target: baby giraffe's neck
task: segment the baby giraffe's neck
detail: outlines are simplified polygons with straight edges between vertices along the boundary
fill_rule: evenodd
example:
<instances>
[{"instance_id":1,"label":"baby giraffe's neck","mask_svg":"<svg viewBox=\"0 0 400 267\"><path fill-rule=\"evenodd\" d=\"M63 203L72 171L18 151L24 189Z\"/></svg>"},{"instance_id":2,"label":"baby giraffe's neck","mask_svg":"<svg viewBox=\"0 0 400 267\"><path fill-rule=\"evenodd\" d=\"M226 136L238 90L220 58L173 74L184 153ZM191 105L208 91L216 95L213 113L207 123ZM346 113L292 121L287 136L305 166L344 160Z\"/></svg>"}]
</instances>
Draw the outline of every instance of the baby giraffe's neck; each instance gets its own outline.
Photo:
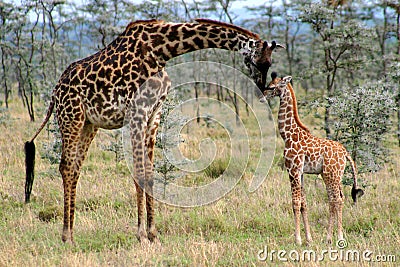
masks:
<instances>
[{"instance_id":1,"label":"baby giraffe's neck","mask_svg":"<svg viewBox=\"0 0 400 267\"><path fill-rule=\"evenodd\" d=\"M298 135L298 133L304 131L309 132L308 128L301 122L298 114L296 97L295 96L294 91L290 83L288 83L283 90L284 90L281 95L280 100L280 104L278 116L278 123L279 131L281 136L285 141L291 139L292 135Z\"/></svg>"}]
</instances>

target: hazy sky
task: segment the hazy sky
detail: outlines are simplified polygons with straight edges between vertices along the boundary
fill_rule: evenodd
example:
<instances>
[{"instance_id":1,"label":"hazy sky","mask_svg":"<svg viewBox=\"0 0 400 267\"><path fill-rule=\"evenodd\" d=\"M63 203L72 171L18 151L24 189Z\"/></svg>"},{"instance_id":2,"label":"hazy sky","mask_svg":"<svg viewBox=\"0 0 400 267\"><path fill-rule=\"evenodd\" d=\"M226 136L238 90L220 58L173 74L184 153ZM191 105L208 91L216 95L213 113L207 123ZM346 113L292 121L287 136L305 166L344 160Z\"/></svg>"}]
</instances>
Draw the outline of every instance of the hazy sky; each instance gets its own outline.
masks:
<instances>
[{"instance_id":1,"label":"hazy sky","mask_svg":"<svg viewBox=\"0 0 400 267\"><path fill-rule=\"evenodd\" d=\"M232 2L230 10L235 15L232 17L236 18L240 17L241 18L246 18L251 15L245 9L245 7L250 7L259 6L267 2L271 2L271 0L238 0ZM88 1L82 0L65 0L68 2L75 2L81 4L86 2ZM5 2L20 4L22 0L5 0ZM131 2L137 4L143 2L142 0L128 0ZM192 2L192 0L184 0L188 3ZM182 1L180 0L174 0L180 3ZM208 1L206 0L195 0L198 1ZM280 3L280 1L275 1L275 3L278 2Z\"/></svg>"},{"instance_id":2,"label":"hazy sky","mask_svg":"<svg viewBox=\"0 0 400 267\"><path fill-rule=\"evenodd\" d=\"M237 1L234 1L232 4L232 8L241 8L247 6L255 6L260 5L268 1L258 0L241 0ZM6 2L13 3L21 3L21 0L6 0ZM87 1L77 0L68 0L66 1L71 1L79 3L85 2ZM135 3L140 3L144 1L139 0L130 0L130 2ZM186 1L189 3L192 1L188 0ZM176 0L176 1L181 2L180 0ZM198 1L200 0L196 0Z\"/></svg>"}]
</instances>

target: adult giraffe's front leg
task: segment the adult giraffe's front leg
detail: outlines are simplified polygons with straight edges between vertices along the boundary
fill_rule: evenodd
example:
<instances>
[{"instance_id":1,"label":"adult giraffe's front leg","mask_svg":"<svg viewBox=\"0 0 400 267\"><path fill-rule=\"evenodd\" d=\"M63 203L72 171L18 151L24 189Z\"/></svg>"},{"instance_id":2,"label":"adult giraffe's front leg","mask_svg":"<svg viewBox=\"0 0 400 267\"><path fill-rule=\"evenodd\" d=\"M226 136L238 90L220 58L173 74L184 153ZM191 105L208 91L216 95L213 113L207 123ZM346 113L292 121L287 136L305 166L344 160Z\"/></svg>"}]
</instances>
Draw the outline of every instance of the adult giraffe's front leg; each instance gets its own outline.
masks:
<instances>
[{"instance_id":1,"label":"adult giraffe's front leg","mask_svg":"<svg viewBox=\"0 0 400 267\"><path fill-rule=\"evenodd\" d=\"M147 220L147 233L149 240L153 242L158 240L157 236L158 234L155 224L154 216L154 199L153 195L154 173L154 149L156 141L157 131L160 122L162 107L161 102L154 112L152 117L148 123L146 137L147 156L145 168L146 172L145 192L146 198Z\"/></svg>"},{"instance_id":2,"label":"adult giraffe's front leg","mask_svg":"<svg viewBox=\"0 0 400 267\"><path fill-rule=\"evenodd\" d=\"M147 155L145 142L146 136L146 130L148 117L146 111L139 109L132 109L131 111L129 123L130 125L131 137L132 151L134 175L134 181L137 192L138 226L137 233L137 237L141 243L148 241L148 238L145 225L145 200L144 193L146 180L145 177L145 167Z\"/></svg>"}]
</instances>

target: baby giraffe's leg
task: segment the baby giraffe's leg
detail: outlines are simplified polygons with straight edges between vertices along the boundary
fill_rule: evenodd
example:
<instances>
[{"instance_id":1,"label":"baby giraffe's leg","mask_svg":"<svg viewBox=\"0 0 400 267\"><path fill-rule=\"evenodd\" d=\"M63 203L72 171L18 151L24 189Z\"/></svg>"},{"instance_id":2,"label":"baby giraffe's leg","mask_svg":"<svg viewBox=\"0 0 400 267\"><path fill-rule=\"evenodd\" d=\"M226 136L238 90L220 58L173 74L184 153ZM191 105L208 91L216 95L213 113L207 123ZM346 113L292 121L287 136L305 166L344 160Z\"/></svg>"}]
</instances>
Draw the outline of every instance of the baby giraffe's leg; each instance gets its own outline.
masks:
<instances>
[{"instance_id":1,"label":"baby giraffe's leg","mask_svg":"<svg viewBox=\"0 0 400 267\"><path fill-rule=\"evenodd\" d=\"M304 188L303 183L304 185L303 176L302 174L301 179L301 209L300 209L302 216L305 229L305 234L307 243L311 243L312 241L312 240L309 223L308 219L308 215L306 199Z\"/></svg>"},{"instance_id":2,"label":"baby giraffe's leg","mask_svg":"<svg viewBox=\"0 0 400 267\"><path fill-rule=\"evenodd\" d=\"M336 175L332 175L331 173L324 173L323 176L325 182L328 195L329 205L329 218L327 238L327 243L332 244L333 227L335 219L337 219L338 231L338 236L339 240L343 239L342 220L342 216L343 202L344 198L340 179L338 179Z\"/></svg>"},{"instance_id":3,"label":"baby giraffe's leg","mask_svg":"<svg viewBox=\"0 0 400 267\"><path fill-rule=\"evenodd\" d=\"M339 205L338 203L337 216L338 232L338 240L343 240L344 238L343 234L342 221L342 209L343 205L341 202Z\"/></svg>"},{"instance_id":4,"label":"baby giraffe's leg","mask_svg":"<svg viewBox=\"0 0 400 267\"><path fill-rule=\"evenodd\" d=\"M294 215L295 223L295 240L298 245L301 245L302 243L300 232L300 218L301 214L302 198L300 176L298 172L294 172L290 171L289 176L291 184L292 202L292 206Z\"/></svg>"},{"instance_id":5,"label":"baby giraffe's leg","mask_svg":"<svg viewBox=\"0 0 400 267\"><path fill-rule=\"evenodd\" d=\"M333 227L335 215L335 207L334 203L329 200L329 219L328 223L327 236L326 241L329 245L330 244L332 243L332 239Z\"/></svg>"},{"instance_id":6,"label":"baby giraffe's leg","mask_svg":"<svg viewBox=\"0 0 400 267\"><path fill-rule=\"evenodd\" d=\"M344 197L342 189L342 185L340 181L339 182L339 195L340 199L336 202L337 208L336 207L337 214L337 218L338 236L338 240L343 240L344 238L343 234L342 219L342 214L344 202Z\"/></svg>"}]
</instances>

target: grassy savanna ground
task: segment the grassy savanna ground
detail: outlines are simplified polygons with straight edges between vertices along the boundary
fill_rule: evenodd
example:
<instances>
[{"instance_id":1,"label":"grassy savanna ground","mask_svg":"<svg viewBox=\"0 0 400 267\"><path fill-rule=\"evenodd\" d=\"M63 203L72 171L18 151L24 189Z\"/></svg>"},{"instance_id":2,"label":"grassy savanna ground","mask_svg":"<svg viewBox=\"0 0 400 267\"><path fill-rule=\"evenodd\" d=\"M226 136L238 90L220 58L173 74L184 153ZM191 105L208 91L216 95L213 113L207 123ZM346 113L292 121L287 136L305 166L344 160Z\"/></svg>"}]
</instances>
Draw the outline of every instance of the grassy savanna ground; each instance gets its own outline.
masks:
<instances>
[{"instance_id":1,"label":"grassy savanna ground","mask_svg":"<svg viewBox=\"0 0 400 267\"><path fill-rule=\"evenodd\" d=\"M249 193L247 189L251 172L251 167L236 187L226 196L215 203L201 207L184 209L156 203L156 219L161 245L141 245L136 238L136 193L127 167L124 162L116 164L112 153L104 151L101 146L110 139L104 130L100 132L91 146L88 158L84 165L78 187L77 206L75 225L75 246L61 243L62 213L62 184L57 165L51 165L48 160L40 157L44 144L49 142L47 134L44 130L37 140L36 173L31 204L24 204L24 165L23 142L30 138L41 122L30 123L18 99L9 104L11 119L1 125L0 146L1 155L0 168L0 266L134 266L138 265L181 266L244 266L295 265L294 261L280 262L275 253L274 262L257 260L257 253L266 246L270 250L297 250L312 249L318 253L330 247L325 242L328 213L327 196L321 179L314 176L306 176L305 183L314 244L299 246L294 244L294 230L288 174L281 168L282 142L278 137L275 160L267 178L257 192ZM356 208L351 205L350 186L344 189L346 197L343 218L345 236L348 243L347 249L372 252L372 260L377 255L395 255L397 263L384 263L393 266L400 263L400 203L398 193L400 189L400 167L398 155L399 149L393 145L394 163L385 165L380 172L361 176L370 186ZM217 133L218 129L193 126L191 136L195 139L204 136L226 136ZM302 266L319 265L327 266L348 264L340 261L332 262L326 256L324 262L300 262ZM350 264L366 266L371 263L361 261ZM189 140L187 144L193 145L193 156L198 148ZM304 118L309 126L312 118ZM218 145L224 143L217 140Z\"/></svg>"}]
</instances>

